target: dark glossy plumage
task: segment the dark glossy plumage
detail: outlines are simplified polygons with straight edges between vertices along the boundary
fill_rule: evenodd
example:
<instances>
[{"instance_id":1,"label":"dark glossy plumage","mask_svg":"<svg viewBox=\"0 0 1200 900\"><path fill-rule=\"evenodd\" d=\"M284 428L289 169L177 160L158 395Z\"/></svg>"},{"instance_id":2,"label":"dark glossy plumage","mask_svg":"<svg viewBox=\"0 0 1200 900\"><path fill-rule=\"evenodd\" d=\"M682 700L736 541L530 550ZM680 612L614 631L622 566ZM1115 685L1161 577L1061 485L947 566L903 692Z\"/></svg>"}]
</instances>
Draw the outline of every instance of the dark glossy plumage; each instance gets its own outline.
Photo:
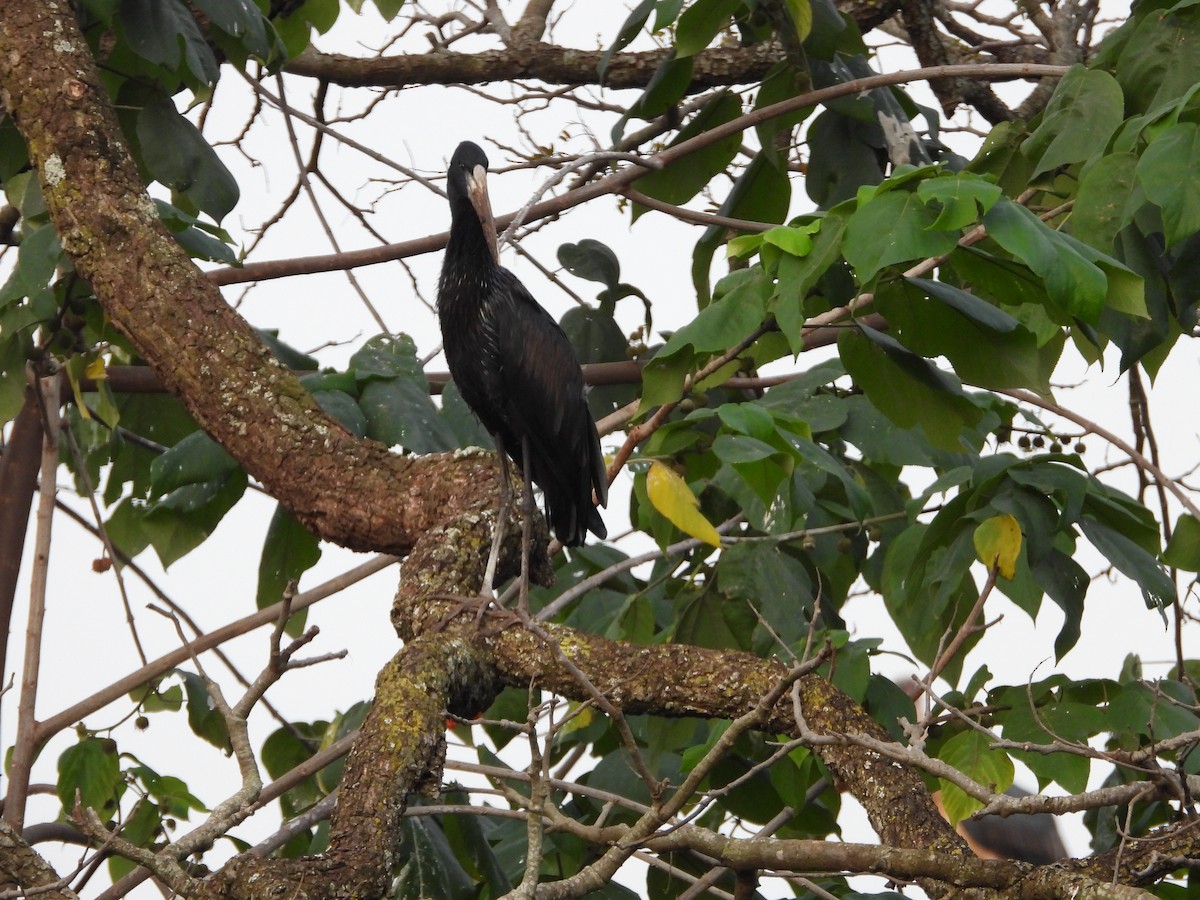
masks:
<instances>
[{"instance_id":1,"label":"dark glossy plumage","mask_svg":"<svg viewBox=\"0 0 1200 900\"><path fill-rule=\"evenodd\" d=\"M517 466L523 466L522 443L529 445L528 476L543 491L547 514L557 538L568 546L582 544L589 530L602 538L607 531L592 499L594 490L602 506L606 502L607 480L596 427L585 401L584 386L578 360L564 332L512 273L497 263L494 227L483 178L489 163L480 146L466 141L455 150L447 177L452 223L438 289L438 311L449 370L463 398Z\"/></svg>"}]
</instances>

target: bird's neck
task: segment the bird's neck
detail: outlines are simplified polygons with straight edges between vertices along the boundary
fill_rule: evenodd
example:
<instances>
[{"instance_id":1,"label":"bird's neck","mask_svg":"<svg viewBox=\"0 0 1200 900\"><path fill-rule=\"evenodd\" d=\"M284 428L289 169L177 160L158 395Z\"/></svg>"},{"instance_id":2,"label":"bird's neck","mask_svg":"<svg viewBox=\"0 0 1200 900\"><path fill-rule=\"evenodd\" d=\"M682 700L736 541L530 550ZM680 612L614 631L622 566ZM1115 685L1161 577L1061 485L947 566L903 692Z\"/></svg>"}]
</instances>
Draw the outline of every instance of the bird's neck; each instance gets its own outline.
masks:
<instances>
[{"instance_id":1,"label":"bird's neck","mask_svg":"<svg viewBox=\"0 0 1200 900\"><path fill-rule=\"evenodd\" d=\"M463 199L452 208L452 220L449 238L446 249L445 266L476 271L482 276L489 276L499 267L494 257L495 235L489 237L469 201Z\"/></svg>"}]
</instances>

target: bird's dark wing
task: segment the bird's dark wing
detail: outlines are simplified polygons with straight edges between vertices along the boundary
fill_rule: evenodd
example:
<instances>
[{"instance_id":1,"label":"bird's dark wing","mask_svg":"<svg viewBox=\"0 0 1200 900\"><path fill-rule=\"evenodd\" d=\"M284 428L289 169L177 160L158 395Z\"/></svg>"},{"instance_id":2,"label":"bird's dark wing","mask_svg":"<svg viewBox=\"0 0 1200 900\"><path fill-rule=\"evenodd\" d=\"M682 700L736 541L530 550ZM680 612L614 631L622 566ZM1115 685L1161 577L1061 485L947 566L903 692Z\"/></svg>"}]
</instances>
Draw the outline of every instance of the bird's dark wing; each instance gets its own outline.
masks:
<instances>
[{"instance_id":1,"label":"bird's dark wing","mask_svg":"<svg viewBox=\"0 0 1200 900\"><path fill-rule=\"evenodd\" d=\"M578 360L564 332L511 273L501 268L496 293L504 296L507 309L493 318L501 368L502 392L506 420L512 424L504 439L513 457L519 459L522 436L529 442L529 476L542 489L555 533L566 545L580 544L589 530L604 538L606 531L592 500L593 488L602 504L606 501L607 481L595 424L588 409Z\"/></svg>"}]
</instances>

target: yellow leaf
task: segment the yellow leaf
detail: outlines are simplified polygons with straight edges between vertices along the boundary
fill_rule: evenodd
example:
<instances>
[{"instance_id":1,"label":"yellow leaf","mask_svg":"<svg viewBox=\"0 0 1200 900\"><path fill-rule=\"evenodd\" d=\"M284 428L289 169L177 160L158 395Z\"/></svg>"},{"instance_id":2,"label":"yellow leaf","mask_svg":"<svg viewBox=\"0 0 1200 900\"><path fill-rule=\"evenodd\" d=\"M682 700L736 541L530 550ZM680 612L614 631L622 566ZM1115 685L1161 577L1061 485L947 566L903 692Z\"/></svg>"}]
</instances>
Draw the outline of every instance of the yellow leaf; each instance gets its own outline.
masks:
<instances>
[{"instance_id":1,"label":"yellow leaf","mask_svg":"<svg viewBox=\"0 0 1200 900\"><path fill-rule=\"evenodd\" d=\"M974 533L974 542L978 557L989 568L996 567L1003 578L1012 579L1015 575L1015 565L1021 548L1022 536L1019 524L1012 515L1005 513L988 518L977 527Z\"/></svg>"},{"instance_id":2,"label":"yellow leaf","mask_svg":"<svg viewBox=\"0 0 1200 900\"><path fill-rule=\"evenodd\" d=\"M699 502L688 486L685 480L668 467L658 462L653 462L647 476L647 492L650 502L656 510L683 532L716 547L720 547L720 536L714 527L699 510Z\"/></svg>"},{"instance_id":3,"label":"yellow leaf","mask_svg":"<svg viewBox=\"0 0 1200 900\"><path fill-rule=\"evenodd\" d=\"M84 370L85 377L94 381L98 381L106 377L106 370L104 361L102 357L97 357L88 364Z\"/></svg>"}]
</instances>

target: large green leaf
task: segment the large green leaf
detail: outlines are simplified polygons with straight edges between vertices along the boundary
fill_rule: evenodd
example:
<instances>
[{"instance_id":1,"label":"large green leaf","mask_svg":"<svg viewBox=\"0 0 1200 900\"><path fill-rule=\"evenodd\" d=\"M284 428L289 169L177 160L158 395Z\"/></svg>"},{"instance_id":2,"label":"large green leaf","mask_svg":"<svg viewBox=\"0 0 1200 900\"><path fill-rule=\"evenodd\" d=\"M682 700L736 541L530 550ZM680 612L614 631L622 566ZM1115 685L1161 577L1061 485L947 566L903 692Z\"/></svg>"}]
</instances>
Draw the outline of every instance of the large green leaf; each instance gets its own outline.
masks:
<instances>
[{"instance_id":1,"label":"large green leaf","mask_svg":"<svg viewBox=\"0 0 1200 900\"><path fill-rule=\"evenodd\" d=\"M629 14L623 23L614 41L605 51L597 65L597 73L602 83L607 69L614 55L622 50L632 42L641 32L649 15L656 7L658 0L642 0Z\"/></svg>"},{"instance_id":2,"label":"large green leaf","mask_svg":"<svg viewBox=\"0 0 1200 900\"><path fill-rule=\"evenodd\" d=\"M773 308L777 321L793 352L798 354L803 348L802 330L807 320L806 301L809 294L830 269L838 265L842 255L843 240L849 218L842 206L828 212L815 223L816 231L810 251L801 258L790 254L781 256L778 262L778 283Z\"/></svg>"},{"instance_id":3,"label":"large green leaf","mask_svg":"<svg viewBox=\"0 0 1200 900\"><path fill-rule=\"evenodd\" d=\"M191 0L208 16L210 21L223 31L240 42L252 53L265 61L270 54L272 46L268 36L268 24L258 6L251 0Z\"/></svg>"},{"instance_id":4,"label":"large green leaf","mask_svg":"<svg viewBox=\"0 0 1200 900\"><path fill-rule=\"evenodd\" d=\"M912 278L910 283L931 298L926 300L918 291L898 283L881 286L876 293L876 306L888 321L893 335L907 348L925 357L945 356L951 363L956 374L965 382L992 389L1026 387L1044 395L1049 394L1049 379L1055 359L1045 360L1039 350L1035 336L1002 310L953 286Z\"/></svg>"},{"instance_id":5,"label":"large green leaf","mask_svg":"<svg viewBox=\"0 0 1200 900\"><path fill-rule=\"evenodd\" d=\"M215 706L203 677L197 674L183 670L177 670L184 683L187 700L188 722L194 734L227 753L232 753L227 724L223 715Z\"/></svg>"},{"instance_id":6,"label":"large green leaf","mask_svg":"<svg viewBox=\"0 0 1200 900\"><path fill-rule=\"evenodd\" d=\"M1148 198L1160 207L1169 248L1200 231L1200 186L1195 175L1200 169L1200 126L1192 122L1183 122L1173 126L1155 138L1143 154L1136 170L1137 178Z\"/></svg>"},{"instance_id":7,"label":"large green leaf","mask_svg":"<svg viewBox=\"0 0 1200 900\"><path fill-rule=\"evenodd\" d=\"M184 196L219 223L237 204L239 193L237 182L198 130L177 111L170 100L163 98L147 103L140 112L137 121L137 134L141 155L152 177L178 194Z\"/></svg>"},{"instance_id":8,"label":"large green leaf","mask_svg":"<svg viewBox=\"0 0 1200 900\"><path fill-rule=\"evenodd\" d=\"M1129 112L1146 112L1183 96L1196 83L1196 72L1200 70L1200 8L1189 0L1173 4L1139 4L1133 16L1115 37L1114 52L1102 53L1098 62L1113 67L1124 93Z\"/></svg>"},{"instance_id":9,"label":"large green leaf","mask_svg":"<svg viewBox=\"0 0 1200 900\"><path fill-rule=\"evenodd\" d=\"M140 56L171 71L179 69L181 54L187 70L195 80L205 83L214 83L220 74L217 61L199 29L194 17L181 0L123 0L115 20L130 47Z\"/></svg>"},{"instance_id":10,"label":"large green leaf","mask_svg":"<svg viewBox=\"0 0 1200 900\"><path fill-rule=\"evenodd\" d=\"M1135 170L1139 159L1134 153L1117 153L1103 156L1094 164L1085 169L1081 178L1069 227L1077 238L1104 253L1113 254L1115 237L1129 222L1133 212L1129 207L1134 200L1135 184Z\"/></svg>"},{"instance_id":11,"label":"large green leaf","mask_svg":"<svg viewBox=\"0 0 1200 900\"><path fill-rule=\"evenodd\" d=\"M304 527L283 506L277 506L268 527L259 564L256 603L260 609L280 601L290 581L298 581L301 575L319 561L321 554L318 538ZM288 633L295 637L302 631L305 617L303 611L294 615L288 622Z\"/></svg>"},{"instance_id":12,"label":"large green leaf","mask_svg":"<svg viewBox=\"0 0 1200 900\"><path fill-rule=\"evenodd\" d=\"M743 5L743 0L696 0L679 18L676 31L675 48L676 55L680 58L691 56L706 48L716 35L725 27L736 10Z\"/></svg>"},{"instance_id":13,"label":"large green leaf","mask_svg":"<svg viewBox=\"0 0 1200 900\"><path fill-rule=\"evenodd\" d=\"M1090 582L1088 574L1073 558L1053 547L1049 552L1029 564L1038 582L1045 592L1062 610L1064 619L1054 644L1056 660L1061 660L1077 643L1081 634L1081 625L1084 607L1084 601Z\"/></svg>"},{"instance_id":14,"label":"large green leaf","mask_svg":"<svg viewBox=\"0 0 1200 900\"><path fill-rule=\"evenodd\" d=\"M697 317L673 335L644 369L643 407L674 401L682 396L683 380L696 356L723 351L732 342L741 339L760 326L766 315L767 300L773 285L760 266L733 272L718 284L719 298L701 311Z\"/></svg>"},{"instance_id":15,"label":"large green leaf","mask_svg":"<svg viewBox=\"0 0 1200 900\"><path fill-rule=\"evenodd\" d=\"M926 203L936 202L942 208L933 224L934 228L950 231L965 228L977 222L1002 196L1002 189L991 180L971 173L962 172L923 180L917 187L917 196Z\"/></svg>"},{"instance_id":16,"label":"large green leaf","mask_svg":"<svg viewBox=\"0 0 1200 900\"><path fill-rule=\"evenodd\" d=\"M350 365L362 384L358 400L368 425L367 436L391 446L401 446L410 452L423 453L452 449L458 442L450 426L439 414L429 395L428 384L416 354L415 345L408 335L379 335L368 340L350 359Z\"/></svg>"},{"instance_id":17,"label":"large green leaf","mask_svg":"<svg viewBox=\"0 0 1200 900\"><path fill-rule=\"evenodd\" d=\"M32 297L45 290L53 276L62 255L61 247L54 229L47 224L36 228L30 227L24 233L17 252L17 260L8 279L0 290L0 310L15 301L27 297Z\"/></svg>"},{"instance_id":18,"label":"large green leaf","mask_svg":"<svg viewBox=\"0 0 1200 900\"><path fill-rule=\"evenodd\" d=\"M1044 113L1040 124L1022 146L1022 152L1035 161L1033 176L1066 164L1084 161L1101 153L1124 117L1124 100L1120 86L1110 74L1098 69L1090 69L1078 64L1071 68L1058 85Z\"/></svg>"},{"instance_id":19,"label":"large green leaf","mask_svg":"<svg viewBox=\"0 0 1200 900\"><path fill-rule=\"evenodd\" d=\"M894 341L886 350L878 332L869 337L860 329L841 333L838 343L841 358L847 370L866 394L871 403L896 424L908 429L919 424L933 445L947 450L961 451L963 430L979 421L981 411L963 395L956 379L937 369L931 362L908 351Z\"/></svg>"},{"instance_id":20,"label":"large green leaf","mask_svg":"<svg viewBox=\"0 0 1200 900\"><path fill-rule=\"evenodd\" d=\"M1108 282L1104 272L1075 248L1066 243L1063 236L1044 225L1029 210L1005 199L993 207L984 218L989 235L1006 250L1024 262L1044 280L1050 298L1065 311L1091 324L1096 324L1105 304Z\"/></svg>"},{"instance_id":21,"label":"large green leaf","mask_svg":"<svg viewBox=\"0 0 1200 900\"><path fill-rule=\"evenodd\" d=\"M559 246L557 256L559 261L573 276L601 283L610 288L615 287L620 281L620 264L614 252L606 245L594 239L584 239L576 243L568 243Z\"/></svg>"},{"instance_id":22,"label":"large green leaf","mask_svg":"<svg viewBox=\"0 0 1200 900\"><path fill-rule=\"evenodd\" d=\"M245 473L239 468L226 478L182 486L146 507L139 517L142 533L148 537L164 569L206 540L225 515L238 502L245 490L247 482Z\"/></svg>"},{"instance_id":23,"label":"large green leaf","mask_svg":"<svg viewBox=\"0 0 1200 900\"><path fill-rule=\"evenodd\" d=\"M1200 521L1188 513L1182 513L1176 523L1176 526L1162 555L1163 562L1169 566L1193 572L1200 572Z\"/></svg>"},{"instance_id":24,"label":"large green leaf","mask_svg":"<svg viewBox=\"0 0 1200 900\"><path fill-rule=\"evenodd\" d=\"M402 819L400 847L396 858L400 861L389 895L393 900L469 900L477 896L474 882L458 861L435 819L427 816L409 816Z\"/></svg>"},{"instance_id":25,"label":"large green leaf","mask_svg":"<svg viewBox=\"0 0 1200 900\"><path fill-rule=\"evenodd\" d=\"M1105 557L1113 566L1136 582L1140 588L1147 606L1160 608L1169 607L1176 598L1175 585L1151 554L1126 535L1095 519L1084 516L1079 521L1079 525L1085 536Z\"/></svg>"},{"instance_id":26,"label":"large green leaf","mask_svg":"<svg viewBox=\"0 0 1200 900\"><path fill-rule=\"evenodd\" d=\"M65 814L70 819L77 800L81 807L94 809L104 820L116 812L116 804L124 787L119 768L119 759L116 741L86 736L61 754L58 761L57 792Z\"/></svg>"},{"instance_id":27,"label":"large green leaf","mask_svg":"<svg viewBox=\"0 0 1200 900\"><path fill-rule=\"evenodd\" d=\"M222 481L240 468L233 457L204 432L196 431L183 438L174 446L154 459L150 466L151 493L160 498L181 487L211 481Z\"/></svg>"},{"instance_id":28,"label":"large green leaf","mask_svg":"<svg viewBox=\"0 0 1200 900\"><path fill-rule=\"evenodd\" d=\"M844 253L846 259L854 268L860 283L866 283L885 267L898 263L942 255L955 248L958 234L933 227L938 215L920 199L917 193L903 190L886 191L864 203L850 217L845 234Z\"/></svg>"},{"instance_id":29,"label":"large green leaf","mask_svg":"<svg viewBox=\"0 0 1200 900\"><path fill-rule=\"evenodd\" d=\"M991 748L989 737L975 730L967 730L952 737L943 745L938 753L938 759L956 769L996 793L1002 793L1012 785L1015 773L1012 761L1004 750ZM943 804L948 819L953 826L983 806L982 802L966 794L955 783L939 778Z\"/></svg>"},{"instance_id":30,"label":"large green leaf","mask_svg":"<svg viewBox=\"0 0 1200 900\"><path fill-rule=\"evenodd\" d=\"M883 178L883 136L878 124L861 120L832 109L826 109L808 126L807 139L810 155L805 187L809 197L823 209L828 209L841 202L853 198L860 186L878 184Z\"/></svg>"}]
</instances>

